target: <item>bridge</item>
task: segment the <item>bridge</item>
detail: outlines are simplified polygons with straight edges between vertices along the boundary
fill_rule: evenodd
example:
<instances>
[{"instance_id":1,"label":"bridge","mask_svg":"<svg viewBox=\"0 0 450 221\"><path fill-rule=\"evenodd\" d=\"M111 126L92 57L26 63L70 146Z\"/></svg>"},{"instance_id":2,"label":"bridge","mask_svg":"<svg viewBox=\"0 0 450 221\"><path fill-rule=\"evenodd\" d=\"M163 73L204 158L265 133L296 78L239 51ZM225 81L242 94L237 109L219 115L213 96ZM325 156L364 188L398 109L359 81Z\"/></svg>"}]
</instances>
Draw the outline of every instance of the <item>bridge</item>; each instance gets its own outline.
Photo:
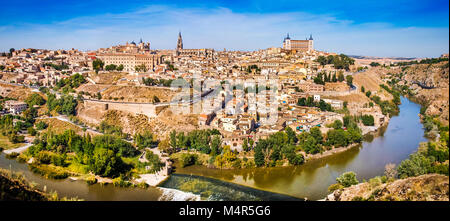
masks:
<instances>
[{"instance_id":1,"label":"bridge","mask_svg":"<svg viewBox=\"0 0 450 221\"><path fill-rule=\"evenodd\" d=\"M436 87L432 86L427 86L426 84L419 81L413 81L410 83L414 84L418 84L417 85L424 89L432 89Z\"/></svg>"}]
</instances>

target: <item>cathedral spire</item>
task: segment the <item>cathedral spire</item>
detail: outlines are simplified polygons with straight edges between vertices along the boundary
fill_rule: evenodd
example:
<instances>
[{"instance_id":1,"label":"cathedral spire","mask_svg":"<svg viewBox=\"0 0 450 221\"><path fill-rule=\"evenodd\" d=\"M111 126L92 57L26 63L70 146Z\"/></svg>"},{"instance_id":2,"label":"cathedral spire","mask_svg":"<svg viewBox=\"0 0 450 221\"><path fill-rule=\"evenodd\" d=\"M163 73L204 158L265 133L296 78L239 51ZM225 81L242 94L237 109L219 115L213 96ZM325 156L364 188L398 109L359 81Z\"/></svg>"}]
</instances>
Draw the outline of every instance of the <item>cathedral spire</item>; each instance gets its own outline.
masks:
<instances>
[{"instance_id":1,"label":"cathedral spire","mask_svg":"<svg viewBox=\"0 0 450 221\"><path fill-rule=\"evenodd\" d=\"M177 47L176 49L178 50L182 50L183 48L183 44L182 40L181 31L180 31L178 36Z\"/></svg>"}]
</instances>

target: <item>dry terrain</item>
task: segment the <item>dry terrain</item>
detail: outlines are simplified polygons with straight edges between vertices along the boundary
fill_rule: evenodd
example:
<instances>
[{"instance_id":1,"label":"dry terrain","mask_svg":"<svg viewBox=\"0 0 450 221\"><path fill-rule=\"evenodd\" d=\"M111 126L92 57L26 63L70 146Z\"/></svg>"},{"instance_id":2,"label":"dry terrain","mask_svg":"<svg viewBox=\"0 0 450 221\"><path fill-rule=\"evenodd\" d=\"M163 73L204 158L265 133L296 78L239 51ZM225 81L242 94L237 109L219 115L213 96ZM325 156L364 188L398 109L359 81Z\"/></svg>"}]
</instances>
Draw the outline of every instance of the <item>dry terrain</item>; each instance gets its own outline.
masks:
<instances>
[{"instance_id":1,"label":"dry terrain","mask_svg":"<svg viewBox=\"0 0 450 221\"><path fill-rule=\"evenodd\" d=\"M82 132L81 128L69 122L58 120L60 119L52 118L49 118L45 119L40 119L36 120L36 123L42 121L48 124L48 127L41 132L46 132L50 130L54 133L58 134L63 133L67 130L72 130L78 133Z\"/></svg>"},{"instance_id":2,"label":"dry terrain","mask_svg":"<svg viewBox=\"0 0 450 221\"><path fill-rule=\"evenodd\" d=\"M325 89L325 91L349 91L349 87L346 83L340 82L326 82L324 87Z\"/></svg>"},{"instance_id":3,"label":"dry terrain","mask_svg":"<svg viewBox=\"0 0 450 221\"><path fill-rule=\"evenodd\" d=\"M89 76L92 80L96 82L96 84L106 84L108 85L115 84L121 79L128 75L128 73L122 72L109 72L107 73L98 73L100 74L91 73Z\"/></svg>"},{"instance_id":4,"label":"dry terrain","mask_svg":"<svg viewBox=\"0 0 450 221\"><path fill-rule=\"evenodd\" d=\"M190 131L198 128L197 115L189 114L191 115L173 114L170 109L166 108L161 111L156 118L148 118L147 116L139 114L138 115L127 112L115 110L109 110L107 111L95 106L84 107L84 105L80 105L77 111L79 119L91 126L98 126L103 120L112 125L116 125L122 128L124 133L133 134L139 133L148 130L161 137L166 137L174 128L178 131Z\"/></svg>"},{"instance_id":5,"label":"dry terrain","mask_svg":"<svg viewBox=\"0 0 450 221\"><path fill-rule=\"evenodd\" d=\"M84 84L77 88L76 91L77 93L81 91L87 92L93 96L94 96L99 92L111 86L109 85L105 85L95 84L87 83L89 84Z\"/></svg>"},{"instance_id":6,"label":"dry terrain","mask_svg":"<svg viewBox=\"0 0 450 221\"><path fill-rule=\"evenodd\" d=\"M161 102L166 102L170 100L177 92L169 89L152 87L127 86L120 86L114 85L101 92L102 99L111 100L115 100L116 97L118 101L132 102L145 103L149 103L153 102L154 96L158 97Z\"/></svg>"},{"instance_id":7,"label":"dry terrain","mask_svg":"<svg viewBox=\"0 0 450 221\"><path fill-rule=\"evenodd\" d=\"M353 75L354 79L353 81L355 86L357 86L359 91L361 91L361 87L364 86L366 92L371 90L371 94L379 96L382 100L392 100L393 96L389 93L380 87L381 84L385 84L385 82L381 79L380 74L383 70L380 70L380 68L372 68L364 72L358 73Z\"/></svg>"},{"instance_id":8,"label":"dry terrain","mask_svg":"<svg viewBox=\"0 0 450 221\"><path fill-rule=\"evenodd\" d=\"M333 201L371 200L378 201L449 201L449 180L448 176L433 174L428 174L416 177L412 177L404 179L397 180L383 184L379 183L373 183L367 182L351 186L347 188L334 191L333 193L327 196L326 200Z\"/></svg>"},{"instance_id":9,"label":"dry terrain","mask_svg":"<svg viewBox=\"0 0 450 221\"><path fill-rule=\"evenodd\" d=\"M121 126L125 133L133 134L140 133L146 130L148 130L155 134L160 138L167 137L169 133L173 130L182 131L189 131L197 129L197 115L177 115L173 114L169 109L164 109L156 118L148 119L148 117L144 115L135 115L127 113L120 111L110 110L101 118L110 124Z\"/></svg>"},{"instance_id":10,"label":"dry terrain","mask_svg":"<svg viewBox=\"0 0 450 221\"><path fill-rule=\"evenodd\" d=\"M33 93L29 88L21 86L17 86L6 84L0 83L0 96L13 98L16 99L20 101L24 101L27 97Z\"/></svg>"},{"instance_id":11,"label":"dry terrain","mask_svg":"<svg viewBox=\"0 0 450 221\"><path fill-rule=\"evenodd\" d=\"M449 73L448 62L442 62L435 64L419 64L393 68L388 69L379 67L377 72L378 76L387 80L395 79L400 80L396 85L406 85L410 88L415 100L422 104L428 106L426 113L428 115L438 115L440 120L445 124L448 125L449 121ZM419 82L427 86L435 87L432 89L422 88L413 82Z\"/></svg>"}]
</instances>

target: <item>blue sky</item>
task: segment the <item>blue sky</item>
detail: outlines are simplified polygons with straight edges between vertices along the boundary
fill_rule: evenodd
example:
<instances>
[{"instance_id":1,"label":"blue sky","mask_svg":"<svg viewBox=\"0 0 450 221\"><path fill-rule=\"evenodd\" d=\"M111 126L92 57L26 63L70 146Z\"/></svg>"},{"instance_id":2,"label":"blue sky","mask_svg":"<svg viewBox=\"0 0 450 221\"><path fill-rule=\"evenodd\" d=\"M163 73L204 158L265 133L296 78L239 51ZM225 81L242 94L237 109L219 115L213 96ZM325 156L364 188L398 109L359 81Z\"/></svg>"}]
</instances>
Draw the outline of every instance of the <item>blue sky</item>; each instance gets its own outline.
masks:
<instances>
[{"instance_id":1,"label":"blue sky","mask_svg":"<svg viewBox=\"0 0 450 221\"><path fill-rule=\"evenodd\" d=\"M254 50L280 46L283 38L288 31L293 39L303 39L311 33L315 40L315 49L354 55L411 57L436 57L449 51L449 1L434 0L420 1L416 0L340 1L313 0L307 1L300 0L228 1L215 0L205 1L139 1L93 0L89 1L71 0L63 1L44 0L36 1L3 1L0 8L0 51L6 51L10 48L36 48L63 49L76 48L83 50L91 50L133 40L137 41L142 37L144 41L150 41L152 49L175 49L178 30L182 32L185 48L208 48L238 50Z\"/></svg>"}]
</instances>

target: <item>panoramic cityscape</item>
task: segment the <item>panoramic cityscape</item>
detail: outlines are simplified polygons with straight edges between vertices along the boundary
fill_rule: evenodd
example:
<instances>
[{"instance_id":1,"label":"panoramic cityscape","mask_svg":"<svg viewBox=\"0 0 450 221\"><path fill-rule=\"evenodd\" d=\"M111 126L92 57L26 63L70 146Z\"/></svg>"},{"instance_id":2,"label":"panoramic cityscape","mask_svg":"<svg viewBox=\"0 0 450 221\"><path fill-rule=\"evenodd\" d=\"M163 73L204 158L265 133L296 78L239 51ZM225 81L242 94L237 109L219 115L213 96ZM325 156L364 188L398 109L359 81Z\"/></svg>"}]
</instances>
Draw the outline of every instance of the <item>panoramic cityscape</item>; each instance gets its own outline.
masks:
<instances>
[{"instance_id":1,"label":"panoramic cityscape","mask_svg":"<svg viewBox=\"0 0 450 221\"><path fill-rule=\"evenodd\" d=\"M175 1L170 4L156 4L131 1L128 5L112 4L102 9L91 8L93 3L70 2L63 4L55 2L39 4L30 0L23 17L10 17L20 3L4 3L0 27L0 200L37 201L352 201L449 201L449 46L448 1L432 1L422 4L394 3L408 5L401 9L393 8L390 2L358 3L347 9L333 8L334 2L320 10L303 10L294 6L289 10L266 1L245 1L239 3ZM371 8L386 16L356 15L355 11ZM55 15L34 15L47 8L55 11ZM304 1L304 5L314 9L314 3Z\"/></svg>"}]
</instances>

